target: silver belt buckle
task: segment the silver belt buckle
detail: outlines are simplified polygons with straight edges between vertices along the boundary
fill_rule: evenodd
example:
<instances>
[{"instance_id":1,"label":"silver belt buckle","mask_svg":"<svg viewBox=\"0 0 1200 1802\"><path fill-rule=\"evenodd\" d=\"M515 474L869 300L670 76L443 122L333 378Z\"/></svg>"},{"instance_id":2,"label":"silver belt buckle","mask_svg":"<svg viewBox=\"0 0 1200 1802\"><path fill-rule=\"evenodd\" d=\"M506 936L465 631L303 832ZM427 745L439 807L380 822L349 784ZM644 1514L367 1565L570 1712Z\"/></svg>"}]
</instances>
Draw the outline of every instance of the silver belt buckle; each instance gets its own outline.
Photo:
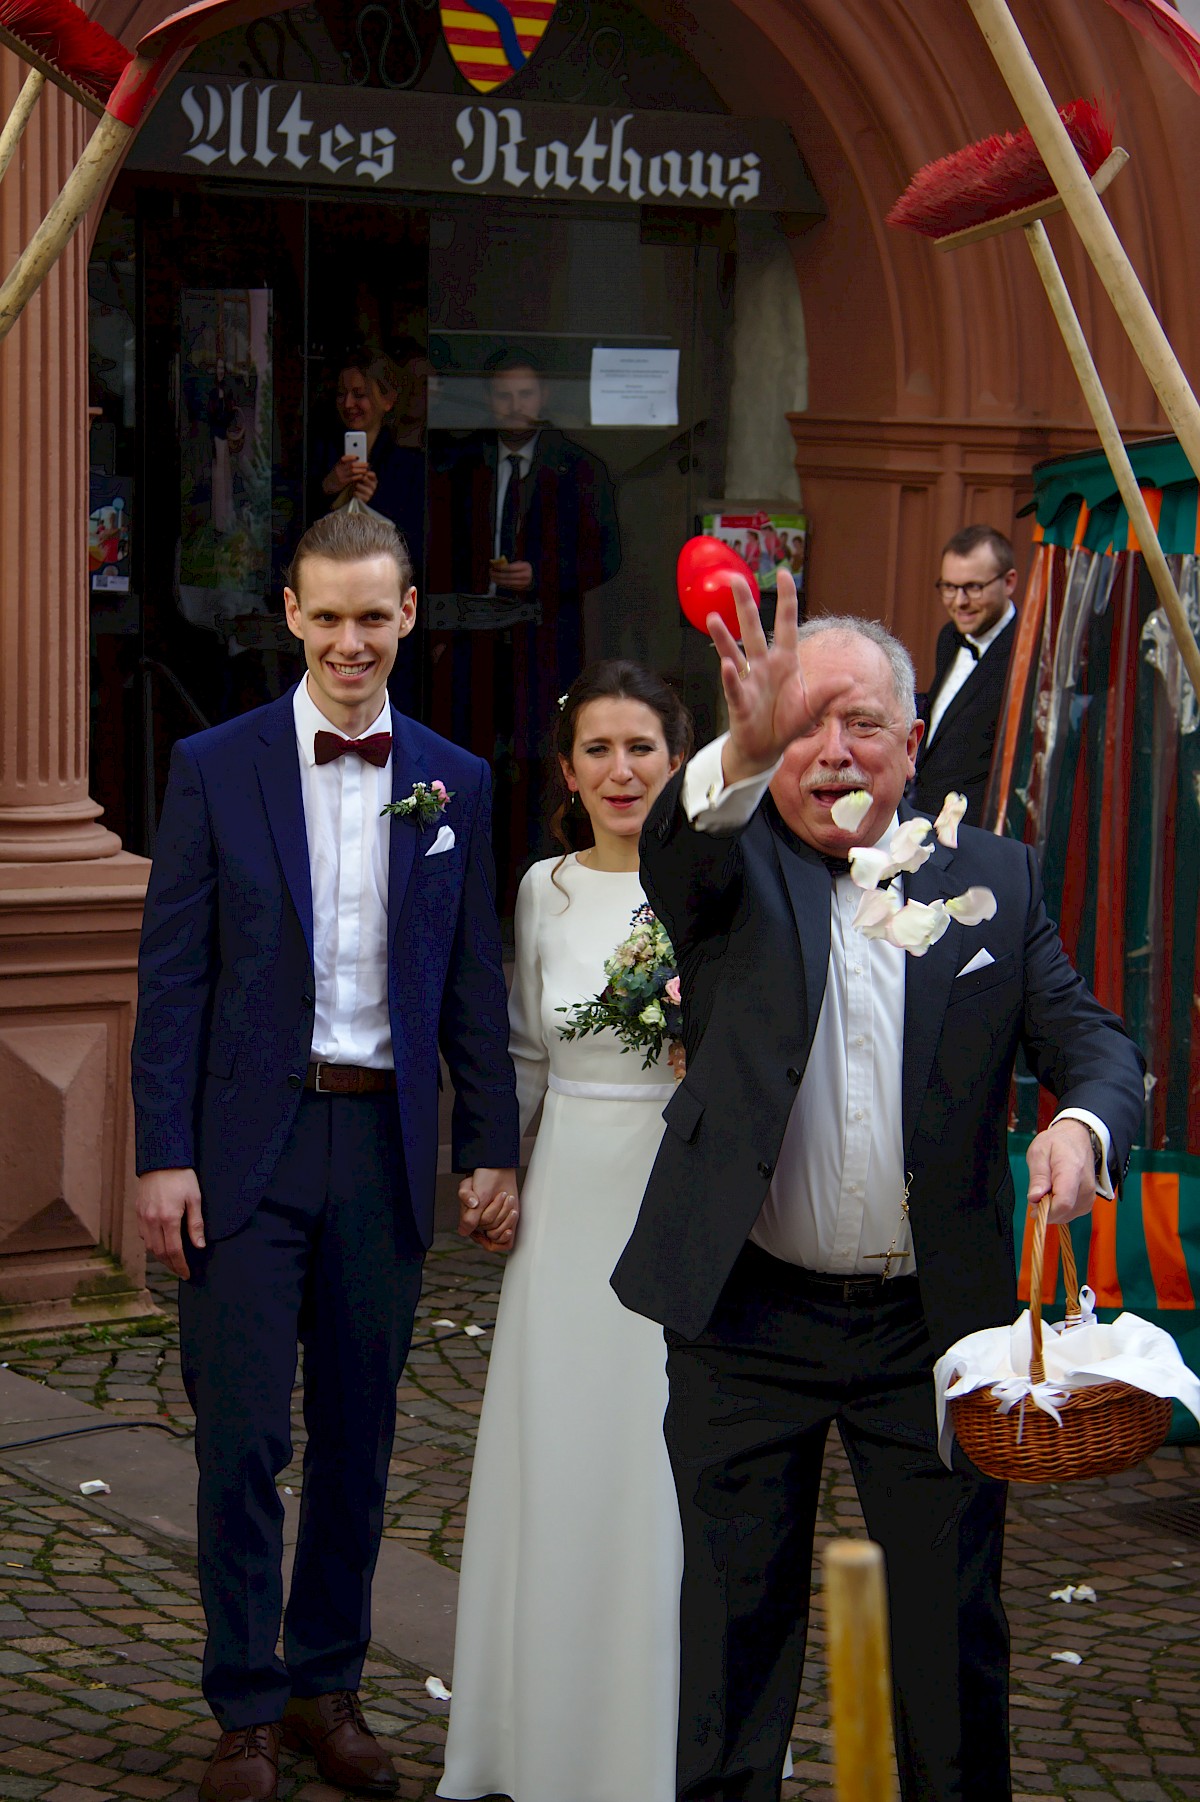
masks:
<instances>
[{"instance_id":1,"label":"silver belt buckle","mask_svg":"<svg viewBox=\"0 0 1200 1802\"><path fill-rule=\"evenodd\" d=\"M334 1092L323 1087L322 1080L322 1073L327 1063L323 1061L317 1061L314 1065L314 1091L319 1094L326 1093Z\"/></svg>"}]
</instances>

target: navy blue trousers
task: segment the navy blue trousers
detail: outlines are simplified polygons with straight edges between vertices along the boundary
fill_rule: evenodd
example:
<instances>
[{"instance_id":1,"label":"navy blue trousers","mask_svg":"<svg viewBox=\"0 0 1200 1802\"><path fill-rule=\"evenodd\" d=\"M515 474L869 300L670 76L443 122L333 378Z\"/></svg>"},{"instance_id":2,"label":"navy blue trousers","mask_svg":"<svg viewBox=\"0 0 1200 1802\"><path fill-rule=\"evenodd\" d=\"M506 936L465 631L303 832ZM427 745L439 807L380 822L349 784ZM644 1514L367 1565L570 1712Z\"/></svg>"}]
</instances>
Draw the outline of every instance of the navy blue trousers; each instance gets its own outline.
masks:
<instances>
[{"instance_id":1,"label":"navy blue trousers","mask_svg":"<svg viewBox=\"0 0 1200 1802\"><path fill-rule=\"evenodd\" d=\"M788 1266L750 1245L741 1253L704 1335L692 1342L667 1332L670 1398L664 1427L680 1502L684 1541L678 1794L680 1802L775 1802L804 1663L814 1531L827 1431L836 1422L847 1451L869 1533L885 1550L898 1764L904 1802L1009 1802L1008 1633L1000 1592L1006 1487L966 1466L947 1471L937 1456L931 1348L915 1279L900 1279L886 1302L870 1307L800 1295Z\"/></svg>"},{"instance_id":2,"label":"navy blue trousers","mask_svg":"<svg viewBox=\"0 0 1200 1802\"><path fill-rule=\"evenodd\" d=\"M236 1234L189 1253L193 1279L179 1286L183 1378L197 1421L199 1569L208 1633L203 1672L203 1692L223 1730L278 1720L290 1695L309 1697L358 1686L370 1636L370 1590L381 1534L399 1379L408 1350L424 1255L412 1221L393 1096L335 1097L304 1093L294 1130L256 1213ZM282 1594L283 1506L276 1479L292 1459L290 1405L300 1343L304 1349L304 1416L307 1433L299 1530L286 1615ZM285 1657L276 1655L282 1614Z\"/></svg>"}]
</instances>

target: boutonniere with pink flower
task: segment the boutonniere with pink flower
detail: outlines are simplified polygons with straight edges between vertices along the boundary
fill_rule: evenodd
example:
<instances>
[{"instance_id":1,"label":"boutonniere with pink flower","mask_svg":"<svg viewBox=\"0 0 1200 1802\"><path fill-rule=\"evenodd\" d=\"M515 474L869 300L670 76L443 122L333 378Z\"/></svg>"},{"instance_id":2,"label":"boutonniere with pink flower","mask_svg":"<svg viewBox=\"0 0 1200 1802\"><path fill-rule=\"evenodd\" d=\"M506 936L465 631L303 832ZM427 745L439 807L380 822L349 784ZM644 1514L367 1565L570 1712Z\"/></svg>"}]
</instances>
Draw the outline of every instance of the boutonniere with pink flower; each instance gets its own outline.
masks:
<instances>
[{"instance_id":1,"label":"boutonniere with pink flower","mask_svg":"<svg viewBox=\"0 0 1200 1802\"><path fill-rule=\"evenodd\" d=\"M852 924L866 937L883 939L915 956L922 956L946 933L953 918L965 926L977 926L994 917L997 905L992 890L976 884L957 897L924 903L911 899L905 901L888 886L898 874L918 871L933 853L933 846L925 842L932 832L945 848L958 848L958 828L968 806L965 797L953 791L946 796L935 822L918 816L902 823L884 847L853 847L848 854L852 881L865 891ZM831 810L834 823L845 831L854 831L870 810L872 796L860 789L840 798Z\"/></svg>"},{"instance_id":2,"label":"boutonniere with pink flower","mask_svg":"<svg viewBox=\"0 0 1200 1802\"><path fill-rule=\"evenodd\" d=\"M453 798L453 793L447 790L443 782L433 778L429 783L417 782L408 796L385 805L381 810L381 815L393 815L400 818L410 819L421 829L436 823Z\"/></svg>"}]
</instances>

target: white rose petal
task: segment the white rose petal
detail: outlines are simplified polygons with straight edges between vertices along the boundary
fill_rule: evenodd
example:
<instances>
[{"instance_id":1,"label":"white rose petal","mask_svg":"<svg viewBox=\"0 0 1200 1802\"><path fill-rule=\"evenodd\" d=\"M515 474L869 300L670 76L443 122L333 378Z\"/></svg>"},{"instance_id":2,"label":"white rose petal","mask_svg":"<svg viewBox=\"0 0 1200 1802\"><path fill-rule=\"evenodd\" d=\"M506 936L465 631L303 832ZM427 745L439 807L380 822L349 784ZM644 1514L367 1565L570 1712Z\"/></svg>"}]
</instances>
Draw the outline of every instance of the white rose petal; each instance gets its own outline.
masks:
<instances>
[{"instance_id":1,"label":"white rose petal","mask_svg":"<svg viewBox=\"0 0 1200 1802\"><path fill-rule=\"evenodd\" d=\"M1075 1585L1074 1598L1077 1601L1096 1603L1097 1599L1096 1591L1088 1584Z\"/></svg>"},{"instance_id":2,"label":"white rose petal","mask_svg":"<svg viewBox=\"0 0 1200 1802\"><path fill-rule=\"evenodd\" d=\"M1061 1588L1049 1593L1049 1599L1069 1604L1073 1601L1076 1591L1074 1585L1068 1584Z\"/></svg>"},{"instance_id":3,"label":"white rose petal","mask_svg":"<svg viewBox=\"0 0 1200 1802\"><path fill-rule=\"evenodd\" d=\"M867 938L886 937L888 925L901 908L901 898L889 889L869 889L863 895L852 923Z\"/></svg>"},{"instance_id":4,"label":"white rose petal","mask_svg":"<svg viewBox=\"0 0 1200 1802\"><path fill-rule=\"evenodd\" d=\"M932 829L930 822L923 818L913 818L903 823L892 837L888 847L888 856L896 869L911 872L919 870L932 854L932 846L925 846L922 841L929 836Z\"/></svg>"},{"instance_id":5,"label":"white rose petal","mask_svg":"<svg viewBox=\"0 0 1200 1802\"><path fill-rule=\"evenodd\" d=\"M972 886L961 895L950 900L945 905L950 915L965 926L977 926L992 919L998 910L994 893L986 886Z\"/></svg>"},{"instance_id":6,"label":"white rose petal","mask_svg":"<svg viewBox=\"0 0 1200 1802\"><path fill-rule=\"evenodd\" d=\"M1074 1665L1082 1664L1082 1656L1074 1651L1056 1651L1049 1654L1052 1660Z\"/></svg>"},{"instance_id":7,"label":"white rose petal","mask_svg":"<svg viewBox=\"0 0 1200 1802\"><path fill-rule=\"evenodd\" d=\"M968 805L966 797L957 791L951 791L945 796L941 810L934 822L934 830L940 843L947 848L958 848L958 827L964 816Z\"/></svg>"},{"instance_id":8,"label":"white rose petal","mask_svg":"<svg viewBox=\"0 0 1200 1802\"><path fill-rule=\"evenodd\" d=\"M869 791L859 789L841 796L831 807L831 819L841 830L849 832L855 831L869 812L872 804L872 797Z\"/></svg>"},{"instance_id":9,"label":"white rose petal","mask_svg":"<svg viewBox=\"0 0 1200 1802\"><path fill-rule=\"evenodd\" d=\"M447 1701L451 1699L451 1692L437 1676L429 1675L425 1681L425 1690L432 1699L442 1701Z\"/></svg>"},{"instance_id":10,"label":"white rose petal","mask_svg":"<svg viewBox=\"0 0 1200 1802\"><path fill-rule=\"evenodd\" d=\"M465 1335L471 1337L477 1337L482 1336L487 1330L475 1324L468 1324L462 1329Z\"/></svg>"},{"instance_id":11,"label":"white rose petal","mask_svg":"<svg viewBox=\"0 0 1200 1802\"><path fill-rule=\"evenodd\" d=\"M923 956L943 935L950 925L950 918L945 903L939 900L927 905L910 899L896 914L890 922L886 936L889 942L915 956Z\"/></svg>"},{"instance_id":12,"label":"white rose petal","mask_svg":"<svg viewBox=\"0 0 1200 1802\"><path fill-rule=\"evenodd\" d=\"M870 890L887 881L897 873L897 865L892 861L888 852L877 848L853 847L848 854L851 877L854 883L861 888Z\"/></svg>"}]
</instances>

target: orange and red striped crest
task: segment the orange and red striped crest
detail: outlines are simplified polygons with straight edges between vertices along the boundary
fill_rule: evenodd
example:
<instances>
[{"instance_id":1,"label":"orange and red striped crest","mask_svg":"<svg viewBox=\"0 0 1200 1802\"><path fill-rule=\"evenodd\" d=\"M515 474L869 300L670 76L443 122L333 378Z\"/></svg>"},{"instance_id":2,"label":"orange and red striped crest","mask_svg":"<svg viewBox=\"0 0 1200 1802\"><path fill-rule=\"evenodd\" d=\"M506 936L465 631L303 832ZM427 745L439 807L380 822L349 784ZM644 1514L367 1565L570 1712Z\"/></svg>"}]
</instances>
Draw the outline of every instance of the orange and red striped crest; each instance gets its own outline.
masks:
<instances>
[{"instance_id":1,"label":"orange and red striped crest","mask_svg":"<svg viewBox=\"0 0 1200 1802\"><path fill-rule=\"evenodd\" d=\"M489 92L502 85L523 67L539 45L558 0L440 0L440 14L445 37L456 67L478 92Z\"/></svg>"}]
</instances>

